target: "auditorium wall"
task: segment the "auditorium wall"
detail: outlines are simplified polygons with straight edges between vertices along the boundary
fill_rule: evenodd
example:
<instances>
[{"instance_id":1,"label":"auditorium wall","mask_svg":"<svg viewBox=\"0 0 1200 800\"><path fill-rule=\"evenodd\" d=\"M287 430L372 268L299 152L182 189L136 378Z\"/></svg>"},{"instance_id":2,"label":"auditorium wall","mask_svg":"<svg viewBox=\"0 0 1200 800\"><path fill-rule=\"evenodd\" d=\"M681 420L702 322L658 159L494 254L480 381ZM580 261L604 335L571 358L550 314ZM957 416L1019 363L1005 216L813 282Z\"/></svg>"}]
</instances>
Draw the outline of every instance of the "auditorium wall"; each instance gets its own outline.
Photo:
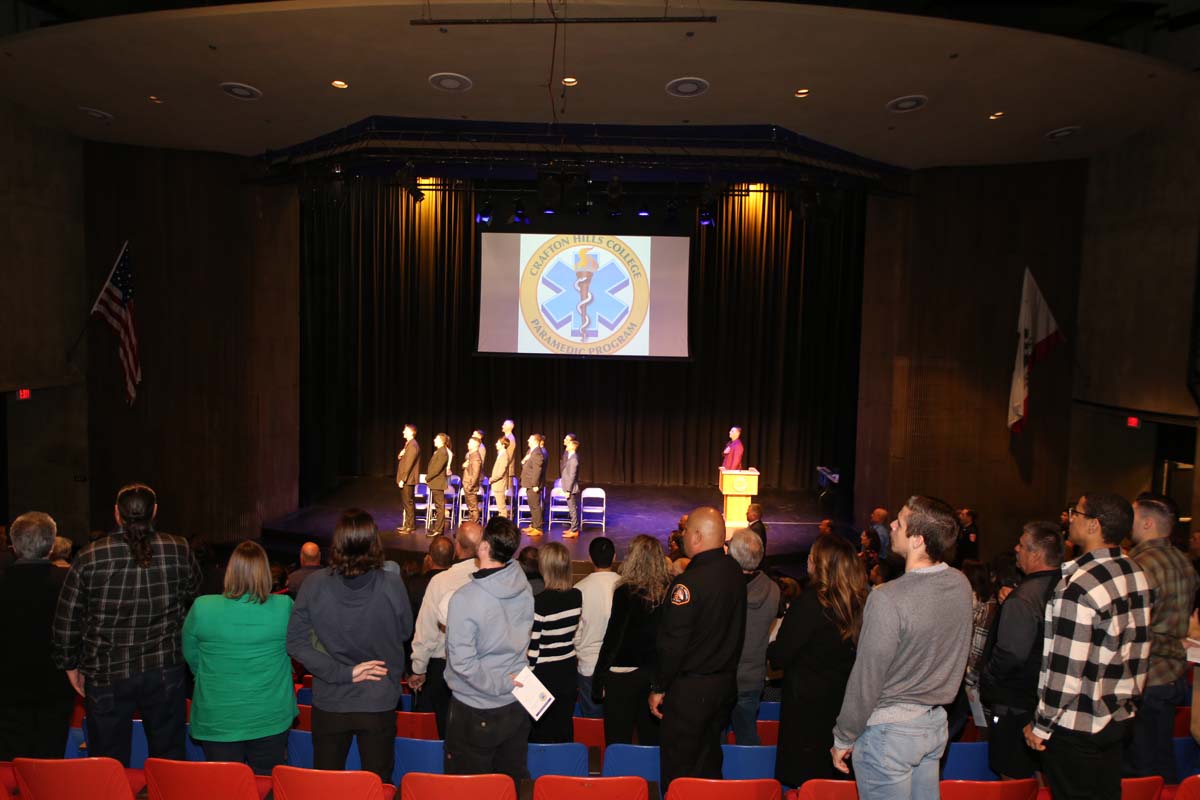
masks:
<instances>
[{"instance_id":1,"label":"auditorium wall","mask_svg":"<svg viewBox=\"0 0 1200 800\"><path fill-rule=\"evenodd\" d=\"M81 345L70 360L67 353L85 321L89 302L84 270L83 144L76 138L33 117L26 109L0 100L0 260L4 289L0 293L0 400L4 405L1 459L7 452L4 506L5 525L13 516L33 508L54 514L63 535L83 538L88 524L87 461L87 394L84 373L87 345ZM29 401L17 401L15 391L21 387L33 390Z\"/></svg>"},{"instance_id":2,"label":"auditorium wall","mask_svg":"<svg viewBox=\"0 0 1200 800\"><path fill-rule=\"evenodd\" d=\"M92 524L109 525L114 494L125 481L145 480L158 491L160 529L226 542L258 535L263 519L296 509L299 426L298 393L298 208L295 187L272 187L257 182L254 162L225 155L140 148L89 142L84 147L89 291L98 291L123 240L129 239L136 280L136 313L143 377L134 405L126 405L120 367L112 334L98 323L89 328Z\"/></svg>"},{"instance_id":3,"label":"auditorium wall","mask_svg":"<svg viewBox=\"0 0 1200 800\"><path fill-rule=\"evenodd\" d=\"M911 493L931 494L978 510L984 557L1012 547L1021 523L1029 518L1056 518L1065 501L1071 408L1071 377L1074 360L1076 305L1087 175L1086 162L1060 162L1028 165L934 169L914 173L892 192L876 194L869 204L865 260L855 507L855 522L861 525L872 507L883 504L894 513ZM1006 416L1024 268L1031 269L1068 340L1033 372L1028 423L1020 434L1009 433Z\"/></svg>"}]
</instances>

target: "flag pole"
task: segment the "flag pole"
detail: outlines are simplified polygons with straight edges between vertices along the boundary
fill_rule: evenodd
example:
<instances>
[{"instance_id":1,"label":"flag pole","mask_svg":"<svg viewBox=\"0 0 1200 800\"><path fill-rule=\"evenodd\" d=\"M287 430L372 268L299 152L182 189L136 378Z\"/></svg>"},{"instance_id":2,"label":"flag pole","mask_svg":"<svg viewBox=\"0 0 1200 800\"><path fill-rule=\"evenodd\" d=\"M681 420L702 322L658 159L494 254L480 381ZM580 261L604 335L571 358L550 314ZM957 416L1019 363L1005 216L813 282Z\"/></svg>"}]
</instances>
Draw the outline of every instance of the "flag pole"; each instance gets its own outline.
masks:
<instances>
[{"instance_id":1,"label":"flag pole","mask_svg":"<svg viewBox=\"0 0 1200 800\"><path fill-rule=\"evenodd\" d=\"M128 248L129 241L127 238L123 244L117 255L105 281L102 286L100 291L88 314L88 321L85 321L81 329L68 350L65 359L69 362L86 332L88 322L95 311L106 288L109 284L121 259Z\"/></svg>"}]
</instances>

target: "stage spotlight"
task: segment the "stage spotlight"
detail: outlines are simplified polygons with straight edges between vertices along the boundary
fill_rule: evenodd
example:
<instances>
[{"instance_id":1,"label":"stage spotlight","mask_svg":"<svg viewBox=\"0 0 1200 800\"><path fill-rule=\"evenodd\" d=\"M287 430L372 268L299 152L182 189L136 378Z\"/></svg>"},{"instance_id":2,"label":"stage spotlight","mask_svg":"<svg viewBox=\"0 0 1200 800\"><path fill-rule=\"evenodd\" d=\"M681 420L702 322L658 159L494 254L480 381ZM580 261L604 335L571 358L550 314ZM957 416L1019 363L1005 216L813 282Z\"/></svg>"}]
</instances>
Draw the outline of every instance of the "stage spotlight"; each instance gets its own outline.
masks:
<instances>
[{"instance_id":1,"label":"stage spotlight","mask_svg":"<svg viewBox=\"0 0 1200 800\"><path fill-rule=\"evenodd\" d=\"M710 209L706 208L702 208L699 213L699 224L702 226L713 226L715 222L713 215Z\"/></svg>"},{"instance_id":2,"label":"stage spotlight","mask_svg":"<svg viewBox=\"0 0 1200 800\"><path fill-rule=\"evenodd\" d=\"M638 209L636 213L638 217L649 217L651 214L650 210L647 204L643 203Z\"/></svg>"},{"instance_id":3,"label":"stage spotlight","mask_svg":"<svg viewBox=\"0 0 1200 800\"><path fill-rule=\"evenodd\" d=\"M476 213L475 218L476 223L479 224L489 225L492 220L493 213L490 199L484 201L484 203Z\"/></svg>"},{"instance_id":4,"label":"stage spotlight","mask_svg":"<svg viewBox=\"0 0 1200 800\"><path fill-rule=\"evenodd\" d=\"M545 206L543 209L543 215L555 215L556 211L554 207L550 206Z\"/></svg>"}]
</instances>

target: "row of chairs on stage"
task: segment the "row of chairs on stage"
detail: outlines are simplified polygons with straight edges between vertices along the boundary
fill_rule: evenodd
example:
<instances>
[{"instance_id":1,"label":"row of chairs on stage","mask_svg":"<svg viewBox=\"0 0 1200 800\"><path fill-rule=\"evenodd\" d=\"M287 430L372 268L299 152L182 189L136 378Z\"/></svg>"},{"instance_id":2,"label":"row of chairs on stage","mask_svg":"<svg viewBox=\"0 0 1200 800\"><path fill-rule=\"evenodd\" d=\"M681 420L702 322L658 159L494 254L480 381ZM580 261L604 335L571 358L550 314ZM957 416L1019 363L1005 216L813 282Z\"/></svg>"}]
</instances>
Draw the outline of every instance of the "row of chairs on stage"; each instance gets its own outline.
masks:
<instances>
[{"instance_id":1,"label":"row of chairs on stage","mask_svg":"<svg viewBox=\"0 0 1200 800\"><path fill-rule=\"evenodd\" d=\"M581 526L594 525L606 531L606 491L599 487L583 488L580 497ZM556 522L569 523L567 495L561 488L561 479L556 479L550 491L548 505L545 486L542 490L542 506L545 510L547 529ZM460 475L451 475L445 493L445 507L447 516L452 524L460 524L469 518L469 508L464 499ZM421 474L414 489L415 505L418 518L423 519L427 528L432 522L433 505L425 474ZM516 507L516 522L521 525L530 521L531 514L525 489L519 489L513 480L505 492L509 508ZM483 477L480 491L476 493L483 523L492 518L498 511L496 500L491 494L488 478Z\"/></svg>"}]
</instances>

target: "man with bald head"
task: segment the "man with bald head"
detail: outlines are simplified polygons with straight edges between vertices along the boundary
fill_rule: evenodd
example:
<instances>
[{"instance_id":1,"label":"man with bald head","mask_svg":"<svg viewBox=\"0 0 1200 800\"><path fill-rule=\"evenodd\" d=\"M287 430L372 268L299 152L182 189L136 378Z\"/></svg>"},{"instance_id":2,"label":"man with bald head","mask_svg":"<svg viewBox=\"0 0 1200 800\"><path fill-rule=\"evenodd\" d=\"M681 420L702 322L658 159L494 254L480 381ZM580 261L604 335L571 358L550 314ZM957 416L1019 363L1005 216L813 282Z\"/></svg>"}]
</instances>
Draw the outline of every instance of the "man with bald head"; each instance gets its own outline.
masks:
<instances>
[{"instance_id":1,"label":"man with bald head","mask_svg":"<svg viewBox=\"0 0 1200 800\"><path fill-rule=\"evenodd\" d=\"M737 670L744 639L747 601L746 583L739 564L724 552L726 523L716 508L702 507L689 513L682 543L690 564L671 584L658 629L657 650L658 660L657 671L648 700L652 714L662 720L660 754L661 791L665 794L674 777L722 778L721 734L728 723L737 698Z\"/></svg>"},{"instance_id":2,"label":"man with bald head","mask_svg":"<svg viewBox=\"0 0 1200 800\"><path fill-rule=\"evenodd\" d=\"M309 575L321 569L321 554L319 546L314 542L309 541L303 544L300 551L300 566L288 575L286 586L287 592L293 599L297 597L303 582Z\"/></svg>"},{"instance_id":3,"label":"man with bald head","mask_svg":"<svg viewBox=\"0 0 1200 800\"><path fill-rule=\"evenodd\" d=\"M471 575L476 569L476 549L483 536L483 527L477 523L466 522L460 525L454 538L453 549L454 564L436 574L430 579L417 615L412 646L411 671L408 684L417 693L413 710L435 713L439 735L443 737L451 693L444 680L445 658L445 628L449 599L454 592L469 581ZM431 552L436 547L449 549L450 543L439 536L431 545Z\"/></svg>"}]
</instances>

